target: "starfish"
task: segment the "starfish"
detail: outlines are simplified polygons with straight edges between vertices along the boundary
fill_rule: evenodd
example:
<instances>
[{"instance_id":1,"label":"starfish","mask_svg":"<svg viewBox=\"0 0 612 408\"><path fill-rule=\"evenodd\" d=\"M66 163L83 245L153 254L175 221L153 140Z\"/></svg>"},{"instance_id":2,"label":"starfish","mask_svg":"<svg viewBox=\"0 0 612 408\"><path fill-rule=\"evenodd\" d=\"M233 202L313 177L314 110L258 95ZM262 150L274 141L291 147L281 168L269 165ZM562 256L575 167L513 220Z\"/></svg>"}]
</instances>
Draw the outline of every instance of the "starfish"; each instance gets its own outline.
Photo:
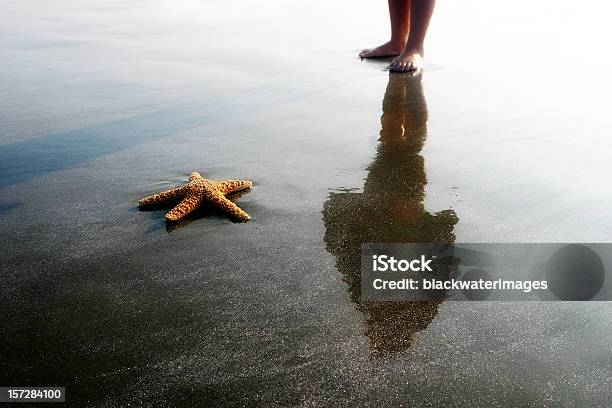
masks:
<instances>
[{"instance_id":1,"label":"starfish","mask_svg":"<svg viewBox=\"0 0 612 408\"><path fill-rule=\"evenodd\" d=\"M172 222L180 220L192 212L205 202L209 203L225 211L236 218L241 221L247 221L251 217L225 196L231 193L246 189L252 186L252 182L248 180L210 180L203 178L198 172L194 172L190 175L188 184L150 196L141 199L138 203L140 207L144 207L162 204L176 201L181 199L180 203L165 215L166 220Z\"/></svg>"}]
</instances>

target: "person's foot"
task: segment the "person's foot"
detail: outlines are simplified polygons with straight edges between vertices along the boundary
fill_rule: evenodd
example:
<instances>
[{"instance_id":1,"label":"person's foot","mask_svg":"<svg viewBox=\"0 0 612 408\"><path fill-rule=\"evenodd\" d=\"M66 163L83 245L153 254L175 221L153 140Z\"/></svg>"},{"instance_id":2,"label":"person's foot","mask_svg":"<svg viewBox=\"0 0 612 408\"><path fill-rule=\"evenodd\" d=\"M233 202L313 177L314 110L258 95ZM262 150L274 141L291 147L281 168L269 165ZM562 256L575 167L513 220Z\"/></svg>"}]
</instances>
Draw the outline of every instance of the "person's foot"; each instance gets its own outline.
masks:
<instances>
[{"instance_id":1,"label":"person's foot","mask_svg":"<svg viewBox=\"0 0 612 408\"><path fill-rule=\"evenodd\" d=\"M394 57L400 55L406 44L400 44L389 41L375 48L362 50L359 54L359 58L373 58Z\"/></svg>"},{"instance_id":2,"label":"person's foot","mask_svg":"<svg viewBox=\"0 0 612 408\"><path fill-rule=\"evenodd\" d=\"M423 52L419 51L409 50L404 50L400 55L393 59L389 67L389 71L402 72L414 72L422 70L424 60L423 57Z\"/></svg>"}]
</instances>

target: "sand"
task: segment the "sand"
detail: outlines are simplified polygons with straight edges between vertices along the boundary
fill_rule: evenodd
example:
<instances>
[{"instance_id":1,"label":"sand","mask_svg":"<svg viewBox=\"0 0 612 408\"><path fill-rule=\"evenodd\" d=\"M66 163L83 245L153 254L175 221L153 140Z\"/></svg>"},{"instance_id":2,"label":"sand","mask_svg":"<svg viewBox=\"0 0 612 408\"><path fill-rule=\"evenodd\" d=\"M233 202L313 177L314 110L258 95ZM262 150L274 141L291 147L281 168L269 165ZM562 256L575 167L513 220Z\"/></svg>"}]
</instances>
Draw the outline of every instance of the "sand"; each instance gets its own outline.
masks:
<instances>
[{"instance_id":1,"label":"sand","mask_svg":"<svg viewBox=\"0 0 612 408\"><path fill-rule=\"evenodd\" d=\"M609 303L446 302L374 308L361 305L355 283L356 247L365 240L448 240L458 242L607 242L612 229L609 149L608 60L591 58L575 70L559 67L562 44L573 44L561 28L577 11L545 1L525 17L518 4L492 6L481 0L458 5L440 1L433 24L423 79L390 77L383 61L358 61L357 50L383 40L387 33L385 7L367 2L331 5L321 0L307 4L266 1L243 5L224 2L13 2L3 5L0 39L0 113L0 302L2 308L0 384L67 386L67 400L74 406L183 406L228 404L310 406L335 404L430 406L603 406L609 400L611 312ZM236 202L254 218L247 224L234 223L219 213L195 219L167 231L162 211L138 212L138 198L180 184L192 170L214 179L252 178L254 189ZM609 35L596 36L590 24L574 42L588 37L591 52ZM507 51L518 43L524 52L517 56ZM522 15L520 33L509 23ZM537 16L546 14L548 26L544 31Z\"/></svg>"}]
</instances>

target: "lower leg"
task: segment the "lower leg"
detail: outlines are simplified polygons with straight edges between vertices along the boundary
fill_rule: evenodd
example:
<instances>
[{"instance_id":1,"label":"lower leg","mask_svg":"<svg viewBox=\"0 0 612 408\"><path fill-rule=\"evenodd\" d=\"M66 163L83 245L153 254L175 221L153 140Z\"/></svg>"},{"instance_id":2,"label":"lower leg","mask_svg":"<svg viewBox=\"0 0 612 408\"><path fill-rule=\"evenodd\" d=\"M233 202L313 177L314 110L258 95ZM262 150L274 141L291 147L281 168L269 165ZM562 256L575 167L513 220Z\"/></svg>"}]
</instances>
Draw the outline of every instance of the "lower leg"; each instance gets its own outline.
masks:
<instances>
[{"instance_id":1,"label":"lower leg","mask_svg":"<svg viewBox=\"0 0 612 408\"><path fill-rule=\"evenodd\" d=\"M424 53L424 43L426 35L433 12L435 4L435 0L415 0L411 2L410 17L410 30L408 39L405 50L411 52L417 52L423 55Z\"/></svg>"},{"instance_id":2,"label":"lower leg","mask_svg":"<svg viewBox=\"0 0 612 408\"><path fill-rule=\"evenodd\" d=\"M410 7L410 19L408 40L403 51L391 64L390 69L398 71L414 71L420 69L422 66L424 54L424 43L436 0L412 0Z\"/></svg>"},{"instance_id":3,"label":"lower leg","mask_svg":"<svg viewBox=\"0 0 612 408\"><path fill-rule=\"evenodd\" d=\"M388 0L389 11L391 27L391 40L373 49L365 49L360 52L359 57L364 58L383 57L399 55L405 48L408 37L410 22L410 6L411 0Z\"/></svg>"},{"instance_id":4,"label":"lower leg","mask_svg":"<svg viewBox=\"0 0 612 408\"><path fill-rule=\"evenodd\" d=\"M410 14L411 0L388 0L389 11L391 27L391 38L390 42L396 45L400 45L403 49L407 43L410 25Z\"/></svg>"}]
</instances>

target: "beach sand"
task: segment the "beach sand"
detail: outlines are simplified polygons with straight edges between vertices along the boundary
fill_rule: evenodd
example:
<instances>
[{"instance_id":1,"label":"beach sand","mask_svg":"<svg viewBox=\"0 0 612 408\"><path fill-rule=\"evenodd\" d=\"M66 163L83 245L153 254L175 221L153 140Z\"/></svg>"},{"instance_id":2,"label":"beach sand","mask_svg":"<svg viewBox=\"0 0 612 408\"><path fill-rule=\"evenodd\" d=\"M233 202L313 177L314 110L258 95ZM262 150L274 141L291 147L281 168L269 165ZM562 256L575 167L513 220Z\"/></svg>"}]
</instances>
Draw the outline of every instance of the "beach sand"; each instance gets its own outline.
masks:
<instances>
[{"instance_id":1,"label":"beach sand","mask_svg":"<svg viewBox=\"0 0 612 408\"><path fill-rule=\"evenodd\" d=\"M367 2L114 1L5 1L0 19L0 247L2 251L0 385L67 386L67 399L72 406L212 406L224 404L278 406L360 405L451 406L605 406L610 400L612 307L609 303L441 302L374 308L361 305L355 279L359 243L367 241L544 242L608 242L612 228L610 175L609 57L601 55L610 30L601 13L580 14L567 2L439 2L432 26L423 78L389 76L385 61L359 61L357 51L383 41L387 33L386 5ZM163 211L138 212L137 199L184 182L191 171L200 171L205 178L252 178L255 187L236 201L253 219L243 225L216 213L167 229ZM565 32L568 21L585 24L577 38ZM576 61L575 46L586 43L585 61Z\"/></svg>"}]
</instances>

